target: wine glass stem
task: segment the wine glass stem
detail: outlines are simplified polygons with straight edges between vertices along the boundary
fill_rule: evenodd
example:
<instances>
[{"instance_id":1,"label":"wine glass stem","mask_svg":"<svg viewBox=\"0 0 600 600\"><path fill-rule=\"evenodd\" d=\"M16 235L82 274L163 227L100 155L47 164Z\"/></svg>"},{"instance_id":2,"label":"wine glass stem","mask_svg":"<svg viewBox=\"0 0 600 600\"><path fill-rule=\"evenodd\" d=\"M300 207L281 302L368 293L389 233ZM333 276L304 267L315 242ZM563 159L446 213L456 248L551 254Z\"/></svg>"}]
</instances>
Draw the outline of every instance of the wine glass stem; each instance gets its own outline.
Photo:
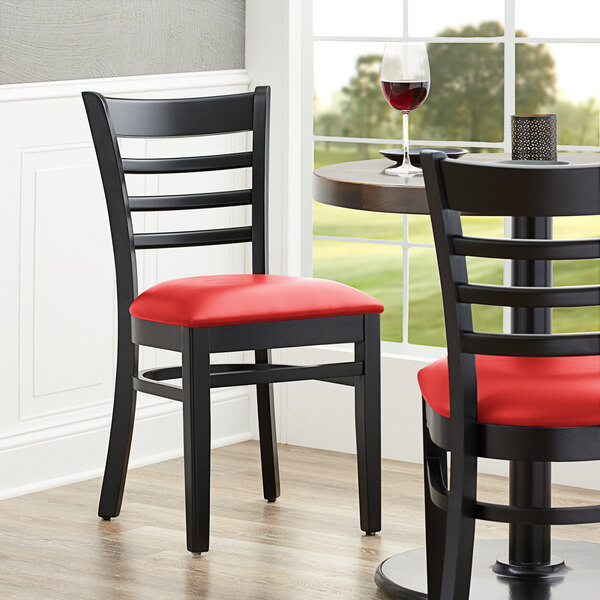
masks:
<instances>
[{"instance_id":1,"label":"wine glass stem","mask_svg":"<svg viewBox=\"0 0 600 600\"><path fill-rule=\"evenodd\" d=\"M408 128L409 116L409 111L403 111L403 166L410 166L409 145L409 132Z\"/></svg>"}]
</instances>

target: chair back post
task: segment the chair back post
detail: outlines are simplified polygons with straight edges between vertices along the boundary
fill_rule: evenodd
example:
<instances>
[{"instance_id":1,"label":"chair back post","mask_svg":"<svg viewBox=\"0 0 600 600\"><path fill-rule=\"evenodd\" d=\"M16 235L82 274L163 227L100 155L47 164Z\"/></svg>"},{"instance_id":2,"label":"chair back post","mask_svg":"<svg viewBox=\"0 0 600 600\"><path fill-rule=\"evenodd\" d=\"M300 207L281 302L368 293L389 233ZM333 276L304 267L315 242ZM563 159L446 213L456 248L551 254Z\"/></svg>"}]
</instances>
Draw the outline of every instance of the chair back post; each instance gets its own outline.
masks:
<instances>
[{"instance_id":1,"label":"chair back post","mask_svg":"<svg viewBox=\"0 0 600 600\"><path fill-rule=\"evenodd\" d=\"M463 331L473 331L472 312L470 304L459 302L456 291L458 283L468 284L466 257L455 255L453 251L453 238L462 236L460 213L449 209L441 171L442 161L447 158L443 152L427 151L422 154L422 161L429 209L435 243L443 300L448 351L451 423L452 434L455 442L466 456L476 456L477 391L475 355L463 352L461 340Z\"/></svg>"},{"instance_id":2,"label":"chair back post","mask_svg":"<svg viewBox=\"0 0 600 600\"><path fill-rule=\"evenodd\" d=\"M266 86L260 86L255 89L253 109L252 188L252 269L254 274L263 274L268 273L268 180L270 117L270 88Z\"/></svg>"},{"instance_id":3,"label":"chair back post","mask_svg":"<svg viewBox=\"0 0 600 600\"><path fill-rule=\"evenodd\" d=\"M109 115L107 103L103 95L93 92L82 92L83 99L90 126L93 142L97 157L108 211L115 266L117 291L119 331L130 330L129 306L138 295L138 282L133 230L128 196L120 152L115 131Z\"/></svg>"}]
</instances>

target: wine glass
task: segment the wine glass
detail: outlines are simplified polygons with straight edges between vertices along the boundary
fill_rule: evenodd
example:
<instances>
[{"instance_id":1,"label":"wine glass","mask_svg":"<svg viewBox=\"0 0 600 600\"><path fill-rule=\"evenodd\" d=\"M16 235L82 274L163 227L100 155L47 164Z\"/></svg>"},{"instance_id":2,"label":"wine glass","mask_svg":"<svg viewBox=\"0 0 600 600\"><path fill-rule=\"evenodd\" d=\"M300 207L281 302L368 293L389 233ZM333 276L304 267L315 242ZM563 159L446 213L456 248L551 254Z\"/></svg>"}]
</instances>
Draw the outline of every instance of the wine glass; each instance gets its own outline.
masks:
<instances>
[{"instance_id":1,"label":"wine glass","mask_svg":"<svg viewBox=\"0 0 600 600\"><path fill-rule=\"evenodd\" d=\"M409 154L408 118L410 111L419 107L425 100L429 92L430 80L430 72L426 46L422 43L412 43L394 42L386 43L381 65L380 80L383 94L387 101L393 108L402 111L403 117L403 161L401 165L387 168L383 172L393 175L409 175L422 172L411 164Z\"/></svg>"}]
</instances>

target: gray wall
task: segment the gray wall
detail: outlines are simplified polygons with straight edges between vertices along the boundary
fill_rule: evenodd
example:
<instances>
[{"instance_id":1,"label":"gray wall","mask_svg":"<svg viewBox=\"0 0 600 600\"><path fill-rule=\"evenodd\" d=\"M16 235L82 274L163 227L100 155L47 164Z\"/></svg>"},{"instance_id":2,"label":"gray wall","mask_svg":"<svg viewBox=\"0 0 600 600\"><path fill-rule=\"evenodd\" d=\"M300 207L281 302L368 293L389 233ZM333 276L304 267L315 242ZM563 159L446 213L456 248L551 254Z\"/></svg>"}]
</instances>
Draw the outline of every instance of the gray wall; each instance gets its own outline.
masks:
<instances>
[{"instance_id":1,"label":"gray wall","mask_svg":"<svg viewBox=\"0 0 600 600\"><path fill-rule=\"evenodd\" d=\"M0 0L0 84L184 72L244 68L245 0Z\"/></svg>"}]
</instances>

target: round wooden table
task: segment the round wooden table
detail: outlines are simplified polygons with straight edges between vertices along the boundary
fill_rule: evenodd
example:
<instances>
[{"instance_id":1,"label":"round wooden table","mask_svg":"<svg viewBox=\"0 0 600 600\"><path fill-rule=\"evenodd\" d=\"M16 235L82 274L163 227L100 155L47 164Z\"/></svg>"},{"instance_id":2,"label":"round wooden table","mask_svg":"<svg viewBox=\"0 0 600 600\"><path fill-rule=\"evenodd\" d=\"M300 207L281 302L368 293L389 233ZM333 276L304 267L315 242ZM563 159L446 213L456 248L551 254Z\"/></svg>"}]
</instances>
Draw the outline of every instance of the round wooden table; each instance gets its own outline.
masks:
<instances>
[{"instance_id":1,"label":"round wooden table","mask_svg":"<svg viewBox=\"0 0 600 600\"><path fill-rule=\"evenodd\" d=\"M541 568L537 574L531 566L543 562L541 556L549 556L550 526L512 525L509 534L511 551L528 560L516 563L516 574L510 577L496 575L492 570L497 558L506 554L507 540L476 541L474 556L470 597L474 599L501 600L590 600L598 597L600 586L600 545L580 542L552 542L552 551L564 558L567 567L550 577L547 568ZM401 176L386 175L381 171L392 163L386 159L376 159L323 166L314 172L313 197L317 202L353 209L389 213L428 214L423 175ZM390 597L412 600L423 600L427 598L425 550L420 549L394 556L383 562L377 570L376 583ZM512 461L510 467L511 497L526 499L519 506L551 506L551 481L549 464ZM515 308L512 312L512 331L519 333L547 333L551 331L551 311L547 309L524 310ZM511 285L540 286L551 285L551 265L514 261ZM552 219L520 217L513 219L513 237L552 238ZM600 163L600 153L560 153L557 159L574 164ZM457 160L488 162L508 160L510 155L499 153L466 154ZM521 567L523 575L517 574Z\"/></svg>"},{"instance_id":2,"label":"round wooden table","mask_svg":"<svg viewBox=\"0 0 600 600\"><path fill-rule=\"evenodd\" d=\"M394 163L386 159L375 159L327 165L315 170L313 180L313 198L321 203L342 207L368 211L411 214L428 214L423 176L419 174L412 176L397 176L384 174L382 170ZM600 163L600 153L560 153L557 159L575 164ZM503 153L464 154L459 160L482 162L492 162L510 159L510 155Z\"/></svg>"}]
</instances>

